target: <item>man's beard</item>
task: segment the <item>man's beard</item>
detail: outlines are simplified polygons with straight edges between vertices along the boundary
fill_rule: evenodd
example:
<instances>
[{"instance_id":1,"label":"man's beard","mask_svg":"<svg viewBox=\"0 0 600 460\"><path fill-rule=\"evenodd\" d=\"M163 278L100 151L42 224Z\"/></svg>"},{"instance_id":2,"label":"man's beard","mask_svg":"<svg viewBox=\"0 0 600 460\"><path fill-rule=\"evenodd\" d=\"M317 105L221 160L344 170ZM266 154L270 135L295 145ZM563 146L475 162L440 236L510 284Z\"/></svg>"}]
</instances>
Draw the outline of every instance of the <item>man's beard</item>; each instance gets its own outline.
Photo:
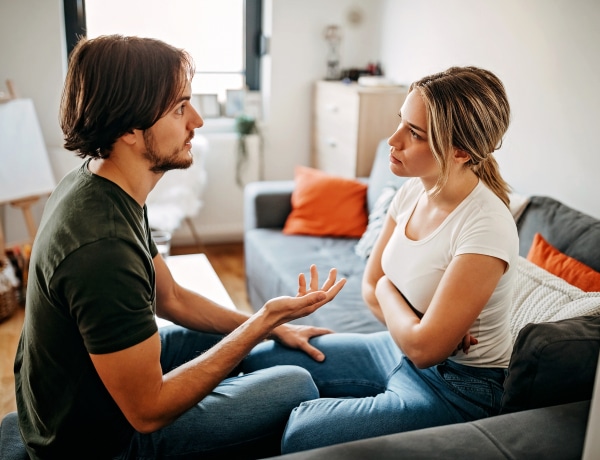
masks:
<instances>
[{"instance_id":1,"label":"man's beard","mask_svg":"<svg viewBox=\"0 0 600 460\"><path fill-rule=\"evenodd\" d=\"M157 148L153 134L150 130L145 130L143 134L146 150L143 155L150 162L150 166L149 170L155 173L163 173L173 169L187 169L193 164L193 156L190 154L182 156L181 153L182 149L175 148L170 155L161 155Z\"/></svg>"}]
</instances>

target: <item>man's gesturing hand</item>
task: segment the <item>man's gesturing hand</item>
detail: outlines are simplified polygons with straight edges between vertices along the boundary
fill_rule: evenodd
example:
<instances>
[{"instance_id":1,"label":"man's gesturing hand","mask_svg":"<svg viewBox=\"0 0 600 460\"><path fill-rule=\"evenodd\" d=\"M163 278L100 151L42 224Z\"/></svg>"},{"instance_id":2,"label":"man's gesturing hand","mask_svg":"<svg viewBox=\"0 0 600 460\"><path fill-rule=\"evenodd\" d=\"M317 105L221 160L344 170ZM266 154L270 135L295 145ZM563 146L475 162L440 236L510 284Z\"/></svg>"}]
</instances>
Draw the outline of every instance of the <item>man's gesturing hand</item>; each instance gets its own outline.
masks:
<instances>
[{"instance_id":1,"label":"man's gesturing hand","mask_svg":"<svg viewBox=\"0 0 600 460\"><path fill-rule=\"evenodd\" d=\"M319 289L318 272L316 265L310 265L310 281L308 287L304 273L299 275L298 292L296 298L286 297L281 297L273 299L266 303L264 308L268 311L282 315L280 325L272 331L272 336L286 346L302 350L314 359L321 362L325 356L309 343L309 338L333 332L328 329L309 326L295 326L297 325L281 324L310 314L333 299L340 291L346 282L344 278L336 281L338 271L334 268L329 271L328 278Z\"/></svg>"}]
</instances>

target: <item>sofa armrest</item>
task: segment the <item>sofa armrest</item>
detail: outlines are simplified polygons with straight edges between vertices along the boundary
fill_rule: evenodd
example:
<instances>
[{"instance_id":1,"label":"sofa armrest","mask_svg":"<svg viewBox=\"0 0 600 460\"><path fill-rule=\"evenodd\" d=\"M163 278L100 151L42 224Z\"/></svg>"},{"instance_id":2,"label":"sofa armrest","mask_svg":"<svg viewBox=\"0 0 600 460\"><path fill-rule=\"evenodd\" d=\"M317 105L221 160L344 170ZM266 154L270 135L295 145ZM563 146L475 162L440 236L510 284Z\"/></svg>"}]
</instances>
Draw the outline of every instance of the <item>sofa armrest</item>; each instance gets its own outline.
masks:
<instances>
[{"instance_id":1,"label":"sofa armrest","mask_svg":"<svg viewBox=\"0 0 600 460\"><path fill-rule=\"evenodd\" d=\"M244 231L256 228L283 228L286 220L291 211L291 195L295 184L293 180L284 180L280 181L260 181L247 184L244 189Z\"/></svg>"}]
</instances>

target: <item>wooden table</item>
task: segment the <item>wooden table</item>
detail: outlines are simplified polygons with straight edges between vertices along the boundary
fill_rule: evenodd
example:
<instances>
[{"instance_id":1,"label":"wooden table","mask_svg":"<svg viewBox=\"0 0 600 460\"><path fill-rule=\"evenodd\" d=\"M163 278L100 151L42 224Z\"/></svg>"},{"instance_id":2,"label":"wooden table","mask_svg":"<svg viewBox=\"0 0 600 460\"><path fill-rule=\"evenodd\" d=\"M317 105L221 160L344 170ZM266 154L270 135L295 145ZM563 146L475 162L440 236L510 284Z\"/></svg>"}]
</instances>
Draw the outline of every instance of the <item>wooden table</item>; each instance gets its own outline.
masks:
<instances>
[{"instance_id":1,"label":"wooden table","mask_svg":"<svg viewBox=\"0 0 600 460\"><path fill-rule=\"evenodd\" d=\"M201 294L225 307L232 309L236 309L232 300L205 254L193 254L189 255L167 256L166 262L175 280L182 286L193 291ZM156 319L159 327L172 324L170 321L157 317Z\"/></svg>"}]
</instances>

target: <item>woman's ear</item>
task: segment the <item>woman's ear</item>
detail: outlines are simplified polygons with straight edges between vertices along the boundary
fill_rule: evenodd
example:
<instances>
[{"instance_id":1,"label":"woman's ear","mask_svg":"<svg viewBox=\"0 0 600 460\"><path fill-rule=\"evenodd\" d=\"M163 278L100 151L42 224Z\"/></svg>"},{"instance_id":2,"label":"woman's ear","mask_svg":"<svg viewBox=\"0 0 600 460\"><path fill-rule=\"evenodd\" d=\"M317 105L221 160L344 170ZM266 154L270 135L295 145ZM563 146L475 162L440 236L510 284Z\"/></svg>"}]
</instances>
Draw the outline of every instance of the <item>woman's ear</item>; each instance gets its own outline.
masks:
<instances>
[{"instance_id":1,"label":"woman's ear","mask_svg":"<svg viewBox=\"0 0 600 460\"><path fill-rule=\"evenodd\" d=\"M454 151L453 158L455 162L459 164L463 164L468 162L472 159L469 153L463 150L455 148Z\"/></svg>"}]
</instances>

